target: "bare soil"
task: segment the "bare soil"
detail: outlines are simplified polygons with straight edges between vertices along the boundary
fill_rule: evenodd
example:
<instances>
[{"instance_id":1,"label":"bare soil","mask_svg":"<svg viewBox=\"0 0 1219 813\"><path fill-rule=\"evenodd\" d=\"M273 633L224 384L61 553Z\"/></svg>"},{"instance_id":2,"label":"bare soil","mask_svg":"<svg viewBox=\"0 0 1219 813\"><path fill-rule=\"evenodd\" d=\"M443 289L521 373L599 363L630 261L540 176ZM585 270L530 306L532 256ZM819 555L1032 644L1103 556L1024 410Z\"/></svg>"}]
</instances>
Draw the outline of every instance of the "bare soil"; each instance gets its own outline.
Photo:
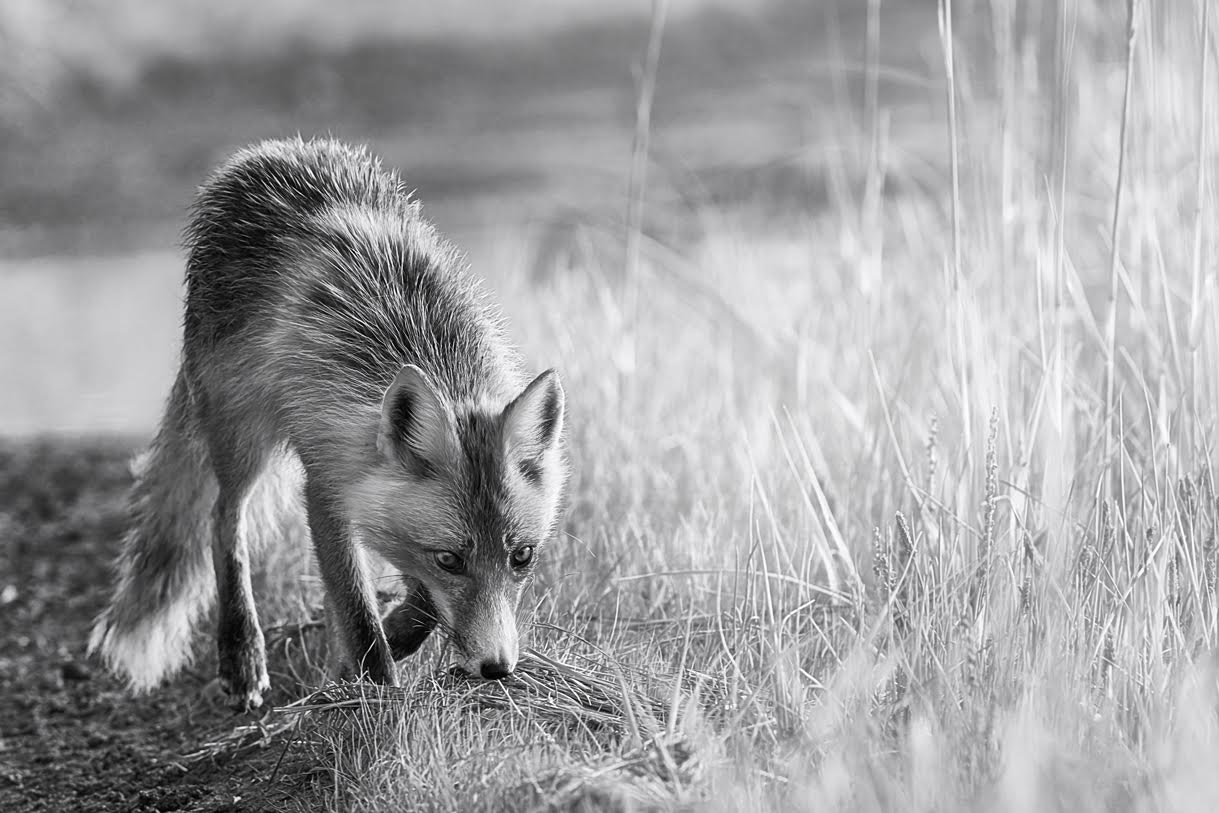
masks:
<instances>
[{"instance_id":1,"label":"bare soil","mask_svg":"<svg viewBox=\"0 0 1219 813\"><path fill-rule=\"evenodd\" d=\"M186 757L248 720L231 712L211 686L215 663L209 658L149 696L134 697L85 653L89 627L107 597L111 564L122 534L125 493L132 480L127 463L138 442L131 440L0 442L0 810L15 813L30 811L225 811L317 807L318 784L295 764L283 740L256 743L234 754L191 760Z\"/></svg>"}]
</instances>

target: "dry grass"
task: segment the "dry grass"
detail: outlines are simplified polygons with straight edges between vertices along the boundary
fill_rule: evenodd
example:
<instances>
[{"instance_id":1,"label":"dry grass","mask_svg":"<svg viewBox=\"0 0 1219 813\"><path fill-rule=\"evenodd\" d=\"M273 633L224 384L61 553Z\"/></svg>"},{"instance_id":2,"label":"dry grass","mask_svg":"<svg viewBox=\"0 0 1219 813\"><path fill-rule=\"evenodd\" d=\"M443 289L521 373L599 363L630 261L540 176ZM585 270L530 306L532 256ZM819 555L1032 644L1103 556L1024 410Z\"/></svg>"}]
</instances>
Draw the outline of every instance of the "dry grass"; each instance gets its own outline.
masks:
<instances>
[{"instance_id":1,"label":"dry grass","mask_svg":"<svg viewBox=\"0 0 1219 813\"><path fill-rule=\"evenodd\" d=\"M820 147L841 151L846 165L827 210L744 215L700 210L707 237L680 252L641 239L637 300L598 269L529 283L519 247L505 246L498 292L533 359L561 368L571 400L572 493L565 538L551 548L532 611L532 657L508 686L469 685L448 675L435 644L406 669L406 690L327 689L294 708L291 742L323 766L335 809L632 809L905 810L1208 810L1219 793L1219 662L1213 654L1219 634L1219 508L1211 461L1219 400L1219 339L1214 282L1219 244L1216 214L1215 14L1204 41L1200 3L1134 3L1130 82L1124 82L1126 24L1109 4L1082 2L1013 13L1006 3L956 3L942 18L951 112L929 170L870 90L863 118L836 110Z\"/></svg>"}]
</instances>

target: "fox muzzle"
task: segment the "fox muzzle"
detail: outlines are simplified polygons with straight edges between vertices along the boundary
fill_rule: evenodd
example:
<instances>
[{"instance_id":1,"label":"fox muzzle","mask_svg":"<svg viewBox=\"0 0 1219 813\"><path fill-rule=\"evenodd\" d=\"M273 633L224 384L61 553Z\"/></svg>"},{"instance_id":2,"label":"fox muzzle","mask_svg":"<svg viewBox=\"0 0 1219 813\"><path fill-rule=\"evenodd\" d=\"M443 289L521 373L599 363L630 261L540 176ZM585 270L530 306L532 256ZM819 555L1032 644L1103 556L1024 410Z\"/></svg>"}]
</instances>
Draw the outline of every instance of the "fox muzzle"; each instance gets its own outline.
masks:
<instances>
[{"instance_id":1,"label":"fox muzzle","mask_svg":"<svg viewBox=\"0 0 1219 813\"><path fill-rule=\"evenodd\" d=\"M476 610L463 630L459 627L459 648L463 657L461 668L469 675L491 680L500 680L509 676L514 670L518 662L519 650L517 623L513 604L506 595L498 595L476 605Z\"/></svg>"}]
</instances>

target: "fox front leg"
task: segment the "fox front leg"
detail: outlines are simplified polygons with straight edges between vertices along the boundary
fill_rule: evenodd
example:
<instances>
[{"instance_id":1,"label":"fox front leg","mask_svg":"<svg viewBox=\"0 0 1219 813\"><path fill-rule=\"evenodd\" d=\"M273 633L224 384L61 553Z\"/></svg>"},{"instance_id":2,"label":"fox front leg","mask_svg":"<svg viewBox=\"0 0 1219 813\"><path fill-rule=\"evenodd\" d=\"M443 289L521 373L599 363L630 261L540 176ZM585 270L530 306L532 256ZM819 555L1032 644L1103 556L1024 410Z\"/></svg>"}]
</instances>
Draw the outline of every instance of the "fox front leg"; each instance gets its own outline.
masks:
<instances>
[{"instance_id":1,"label":"fox front leg","mask_svg":"<svg viewBox=\"0 0 1219 813\"><path fill-rule=\"evenodd\" d=\"M394 661L400 660L415 653L437 625L437 611L425 587L416 583L406 598L383 619L383 626Z\"/></svg>"},{"instance_id":2,"label":"fox front leg","mask_svg":"<svg viewBox=\"0 0 1219 813\"><path fill-rule=\"evenodd\" d=\"M346 521L332 509L334 502L326 492L317 486L307 469L306 492L307 513L320 571L327 596L328 624L343 647L344 653L354 667L356 676L365 676L373 682L392 686L397 685L396 671L375 606L371 586Z\"/></svg>"}]
</instances>

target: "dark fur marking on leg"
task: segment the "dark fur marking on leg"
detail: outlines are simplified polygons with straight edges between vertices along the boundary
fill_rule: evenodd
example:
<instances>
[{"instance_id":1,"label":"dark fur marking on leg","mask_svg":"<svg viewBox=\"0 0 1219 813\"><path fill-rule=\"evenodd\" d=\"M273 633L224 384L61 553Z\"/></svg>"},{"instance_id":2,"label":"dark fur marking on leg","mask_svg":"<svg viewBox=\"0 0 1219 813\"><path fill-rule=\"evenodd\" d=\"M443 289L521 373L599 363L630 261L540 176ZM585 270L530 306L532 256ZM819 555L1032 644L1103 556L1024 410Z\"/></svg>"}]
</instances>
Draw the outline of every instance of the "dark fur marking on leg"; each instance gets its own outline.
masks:
<instances>
[{"instance_id":1,"label":"dark fur marking on leg","mask_svg":"<svg viewBox=\"0 0 1219 813\"><path fill-rule=\"evenodd\" d=\"M400 660L415 653L437 625L437 611L424 587L419 585L396 607L382 621L394 661Z\"/></svg>"},{"instance_id":2,"label":"dark fur marking on leg","mask_svg":"<svg viewBox=\"0 0 1219 813\"><path fill-rule=\"evenodd\" d=\"M262 696L269 687L266 665L265 643L249 587L250 579L247 541L237 537L237 515L218 506L216 513L215 541L213 551L218 597L218 670L222 685L236 709L248 711L261 705Z\"/></svg>"}]
</instances>

